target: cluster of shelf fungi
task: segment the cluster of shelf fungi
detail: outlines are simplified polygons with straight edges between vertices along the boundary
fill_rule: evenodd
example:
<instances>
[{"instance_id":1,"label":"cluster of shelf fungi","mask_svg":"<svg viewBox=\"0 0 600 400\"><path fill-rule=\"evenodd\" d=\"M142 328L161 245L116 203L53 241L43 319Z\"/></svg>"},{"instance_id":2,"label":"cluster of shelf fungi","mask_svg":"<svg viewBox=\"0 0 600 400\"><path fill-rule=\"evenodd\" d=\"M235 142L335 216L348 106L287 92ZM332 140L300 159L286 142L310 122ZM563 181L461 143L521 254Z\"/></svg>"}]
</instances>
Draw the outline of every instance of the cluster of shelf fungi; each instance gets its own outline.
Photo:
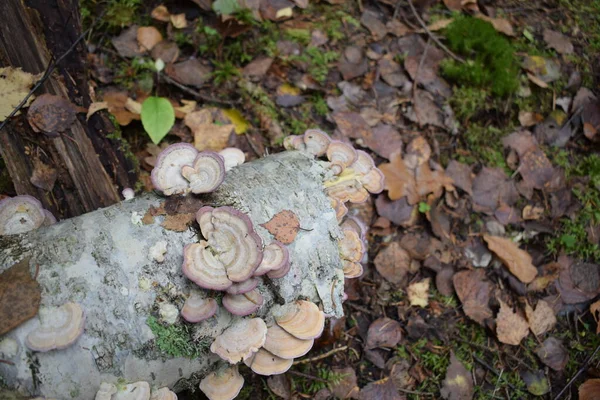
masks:
<instances>
[{"instance_id":1,"label":"cluster of shelf fungi","mask_svg":"<svg viewBox=\"0 0 600 400\"><path fill-rule=\"evenodd\" d=\"M210 350L226 362L203 378L199 387L212 400L229 400L237 397L245 381L238 371L238 364L242 362L259 375L273 375L285 373L293 364L293 360L308 353L323 330L326 316L316 303L301 299L273 308L274 323L269 327L263 319L252 317L263 304L263 296L258 288L261 278L280 279L290 271L290 256L286 245L276 240L265 244L255 231L251 219L244 213L230 206L213 207L203 206L195 214L203 238L200 242L187 244L183 251L182 273L198 287L191 291L180 312L181 317L190 323L200 323L214 316L219 306L215 293L223 292L221 304L230 313L240 317L212 342ZM323 189L329 198L343 234L338 244L345 278L356 278L363 274L362 261L366 252L366 227L358 218L347 216L346 202L357 203L366 201L372 193L383 191L383 175L368 154L340 141L331 140L322 130L310 129L305 134L286 138L284 145L287 150L298 150L319 158L327 158L327 172L323 178ZM151 175L153 186L167 196L200 195L213 192L223 181L227 172L244 162L244 154L238 149L226 149L219 153L207 151L199 152L191 144L179 143L168 146L159 156ZM28 335L25 344L31 351L42 352L62 349L74 344L85 329L85 310L74 301L58 307L40 309L40 325ZM29 196L18 196L0 201L0 235L20 234L57 221L36 199ZM149 383L141 381L120 386L104 382L97 391L96 400L170 400L178 397L166 387L152 391ZM131 189L126 189L123 194L126 199L132 197Z\"/></svg>"}]
</instances>

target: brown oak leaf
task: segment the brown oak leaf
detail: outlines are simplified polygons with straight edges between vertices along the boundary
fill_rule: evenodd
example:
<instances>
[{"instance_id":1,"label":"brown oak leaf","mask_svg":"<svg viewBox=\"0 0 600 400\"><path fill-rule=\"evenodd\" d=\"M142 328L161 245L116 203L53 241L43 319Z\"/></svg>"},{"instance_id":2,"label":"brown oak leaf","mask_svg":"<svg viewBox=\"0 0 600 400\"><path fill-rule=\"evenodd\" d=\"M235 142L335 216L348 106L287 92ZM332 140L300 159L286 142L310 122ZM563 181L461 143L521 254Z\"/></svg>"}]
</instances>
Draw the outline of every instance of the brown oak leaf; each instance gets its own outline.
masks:
<instances>
[{"instance_id":1,"label":"brown oak leaf","mask_svg":"<svg viewBox=\"0 0 600 400\"><path fill-rule=\"evenodd\" d=\"M510 271L514 275L523 283L529 283L533 281L537 275L537 269L532 263L532 258L530 254L518 247L518 245L509 239L490 235L484 235L484 239L488 244L488 249L496 254L496 255Z\"/></svg>"},{"instance_id":2,"label":"brown oak leaf","mask_svg":"<svg viewBox=\"0 0 600 400\"><path fill-rule=\"evenodd\" d=\"M295 239L297 234L300 229L300 224L297 216L291 210L283 210L272 217L267 223L261 224L261 226L268 230L275 238L277 240L285 244L291 244Z\"/></svg>"},{"instance_id":3,"label":"brown oak leaf","mask_svg":"<svg viewBox=\"0 0 600 400\"><path fill-rule=\"evenodd\" d=\"M396 152L390 156L390 163L385 163L380 165L379 168L383 173L385 177L385 186L388 191L388 195L391 201L396 200L406 196L410 205L418 203L419 197L413 172L408 169L399 152Z\"/></svg>"},{"instance_id":4,"label":"brown oak leaf","mask_svg":"<svg viewBox=\"0 0 600 400\"><path fill-rule=\"evenodd\" d=\"M517 313L513 312L512 308L500 300L499 301L501 307L496 319L496 331L499 341L506 344L517 345L529 334L529 325L526 320Z\"/></svg>"}]
</instances>

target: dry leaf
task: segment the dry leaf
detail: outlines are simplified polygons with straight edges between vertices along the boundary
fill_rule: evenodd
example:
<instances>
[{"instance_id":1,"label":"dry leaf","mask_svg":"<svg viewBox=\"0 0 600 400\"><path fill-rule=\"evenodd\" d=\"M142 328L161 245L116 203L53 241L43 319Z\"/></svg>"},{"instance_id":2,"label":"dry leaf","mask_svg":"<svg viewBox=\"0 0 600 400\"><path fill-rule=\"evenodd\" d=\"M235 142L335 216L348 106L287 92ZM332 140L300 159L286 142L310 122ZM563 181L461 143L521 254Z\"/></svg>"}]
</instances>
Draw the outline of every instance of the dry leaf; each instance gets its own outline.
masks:
<instances>
[{"instance_id":1,"label":"dry leaf","mask_svg":"<svg viewBox=\"0 0 600 400\"><path fill-rule=\"evenodd\" d=\"M548 44L549 47L553 48L560 54L571 54L574 52L574 48L569 38L562 34L558 32L553 31L549 29L544 29L543 34L544 41Z\"/></svg>"},{"instance_id":2,"label":"dry leaf","mask_svg":"<svg viewBox=\"0 0 600 400\"><path fill-rule=\"evenodd\" d=\"M179 213L181 214L167 215L161 225L164 229L179 232L183 232L187 230L190 224L194 221L195 217L195 213Z\"/></svg>"},{"instance_id":3,"label":"dry leaf","mask_svg":"<svg viewBox=\"0 0 600 400\"><path fill-rule=\"evenodd\" d=\"M471 374L454 354L454 352L451 352L450 359L450 364L446 372L446 375L440 393L443 398L447 400L469 400L473 398L473 383Z\"/></svg>"},{"instance_id":4,"label":"dry leaf","mask_svg":"<svg viewBox=\"0 0 600 400\"><path fill-rule=\"evenodd\" d=\"M142 108L142 104L128 97L125 103L125 109L135 114L140 115L141 113Z\"/></svg>"},{"instance_id":5,"label":"dry leaf","mask_svg":"<svg viewBox=\"0 0 600 400\"><path fill-rule=\"evenodd\" d=\"M284 373L279 375L270 376L267 380L267 384L270 390L275 394L283 399L290 399L292 391L291 390L291 383L288 377Z\"/></svg>"},{"instance_id":6,"label":"dry leaf","mask_svg":"<svg viewBox=\"0 0 600 400\"><path fill-rule=\"evenodd\" d=\"M69 101L62 97L49 94L43 94L36 99L30 106L27 115L27 119L30 125L35 132L41 132L52 137L58 136L60 132L63 132L71 127L76 118L77 108Z\"/></svg>"},{"instance_id":7,"label":"dry leaf","mask_svg":"<svg viewBox=\"0 0 600 400\"><path fill-rule=\"evenodd\" d=\"M235 127L233 124L221 125L214 124L202 124L193 129L194 139L194 146L201 151L207 150L218 151L223 150L227 145L230 135L235 131Z\"/></svg>"},{"instance_id":8,"label":"dry leaf","mask_svg":"<svg viewBox=\"0 0 600 400\"><path fill-rule=\"evenodd\" d=\"M332 393L336 398L343 399L358 399L358 395L360 390L357 384L357 378L356 373L353 367L347 367L343 368L335 367L332 370L334 374L341 376L341 380L335 380L330 386Z\"/></svg>"},{"instance_id":9,"label":"dry leaf","mask_svg":"<svg viewBox=\"0 0 600 400\"><path fill-rule=\"evenodd\" d=\"M392 242L389 246L380 251L375 258L374 263L377 270L386 280L394 284L401 284L405 279L410 267L411 259L407 251L402 248L398 242Z\"/></svg>"},{"instance_id":10,"label":"dry leaf","mask_svg":"<svg viewBox=\"0 0 600 400\"><path fill-rule=\"evenodd\" d=\"M2 93L2 97L0 101L0 122L5 120L10 114L19 104L29 92L34 83L39 77L39 75L33 75L27 72L22 71L21 68L5 67L0 69L0 93ZM23 107L27 107L34 100L35 96L31 96ZM14 115L20 115L19 111Z\"/></svg>"},{"instance_id":11,"label":"dry leaf","mask_svg":"<svg viewBox=\"0 0 600 400\"><path fill-rule=\"evenodd\" d=\"M454 275L453 280L454 287L458 297L463 305L463 310L468 317L483 325L485 320L492 317L492 312L488 305L492 288L490 282L485 279L485 271L482 269L466 270L458 272Z\"/></svg>"},{"instance_id":12,"label":"dry leaf","mask_svg":"<svg viewBox=\"0 0 600 400\"><path fill-rule=\"evenodd\" d=\"M297 216L291 210L283 210L272 217L267 223L261 224L261 226L268 230L273 235L275 239L285 244L289 244L293 242L300 228L300 224Z\"/></svg>"},{"instance_id":13,"label":"dry leaf","mask_svg":"<svg viewBox=\"0 0 600 400\"><path fill-rule=\"evenodd\" d=\"M578 392L579 396L579 400L596 400L600 399L600 379L588 379L580 386Z\"/></svg>"},{"instance_id":14,"label":"dry leaf","mask_svg":"<svg viewBox=\"0 0 600 400\"><path fill-rule=\"evenodd\" d=\"M409 204L414 204L418 203L420 198L416 188L416 184L413 173L407 167L399 151L390 156L390 163L381 164L378 168L381 170L385 177L385 186L388 191L389 200L397 200L406 196Z\"/></svg>"},{"instance_id":15,"label":"dry leaf","mask_svg":"<svg viewBox=\"0 0 600 400\"><path fill-rule=\"evenodd\" d=\"M175 111L177 111L181 113L186 115L194 111L197 105L197 102L193 100L187 100L183 99L179 101L184 105L182 106L174 107Z\"/></svg>"},{"instance_id":16,"label":"dry leaf","mask_svg":"<svg viewBox=\"0 0 600 400\"><path fill-rule=\"evenodd\" d=\"M501 18L491 18L487 16L479 13L476 17L491 23L495 30L508 36L515 36L514 30L511 24L507 19Z\"/></svg>"},{"instance_id":17,"label":"dry leaf","mask_svg":"<svg viewBox=\"0 0 600 400\"><path fill-rule=\"evenodd\" d=\"M127 92L118 92L112 91L104 94L103 99L108 105L108 110L115 118L120 125L125 126L129 124L133 120L140 120L140 115L135 114L125 109L125 105L127 101L128 97Z\"/></svg>"},{"instance_id":18,"label":"dry leaf","mask_svg":"<svg viewBox=\"0 0 600 400\"><path fill-rule=\"evenodd\" d=\"M158 29L152 26L146 27L139 27L137 31L137 35L136 37L138 42L143 49L149 51L157 44L163 40L162 34L158 30Z\"/></svg>"},{"instance_id":19,"label":"dry leaf","mask_svg":"<svg viewBox=\"0 0 600 400\"><path fill-rule=\"evenodd\" d=\"M523 283L529 283L533 281L537 275L537 269L533 266L531 256L525 251L520 249L517 244L509 239L496 236L484 235L484 240L488 243L488 247L503 263L509 270L514 275Z\"/></svg>"},{"instance_id":20,"label":"dry leaf","mask_svg":"<svg viewBox=\"0 0 600 400\"><path fill-rule=\"evenodd\" d=\"M569 358L569 353L560 340L553 337L549 337L536 349L535 353L543 363L556 371L560 371L564 369L568 362Z\"/></svg>"},{"instance_id":21,"label":"dry leaf","mask_svg":"<svg viewBox=\"0 0 600 400\"><path fill-rule=\"evenodd\" d=\"M38 157L34 157L33 162L34 168L32 174L30 178L30 182L35 186L41 189L48 191L52 190L56 181L58 174L57 170L51 166L44 163Z\"/></svg>"},{"instance_id":22,"label":"dry leaf","mask_svg":"<svg viewBox=\"0 0 600 400\"><path fill-rule=\"evenodd\" d=\"M185 13L181 13L181 14L170 15L170 21L173 26L177 29L182 29L187 27L188 25Z\"/></svg>"},{"instance_id":23,"label":"dry leaf","mask_svg":"<svg viewBox=\"0 0 600 400\"><path fill-rule=\"evenodd\" d=\"M540 300L537 304L535 310L533 310L529 303L526 303L525 313L531 330L534 335L539 336L553 329L557 322L553 309L546 301Z\"/></svg>"},{"instance_id":24,"label":"dry leaf","mask_svg":"<svg viewBox=\"0 0 600 400\"><path fill-rule=\"evenodd\" d=\"M462 0L443 0L444 5L451 11L461 11L462 9Z\"/></svg>"},{"instance_id":25,"label":"dry leaf","mask_svg":"<svg viewBox=\"0 0 600 400\"><path fill-rule=\"evenodd\" d=\"M453 18L449 18L447 19L441 19L436 21L428 26L429 31L434 32L445 28L453 22Z\"/></svg>"},{"instance_id":26,"label":"dry leaf","mask_svg":"<svg viewBox=\"0 0 600 400\"><path fill-rule=\"evenodd\" d=\"M367 334L366 349L373 349L378 347L393 348L398 344L401 339L401 328L398 322L389 318L384 317L373 321L369 327Z\"/></svg>"},{"instance_id":27,"label":"dry leaf","mask_svg":"<svg viewBox=\"0 0 600 400\"><path fill-rule=\"evenodd\" d=\"M424 280L410 284L407 289L408 298L411 306L427 307L428 303L429 290L430 282L431 278L425 278Z\"/></svg>"},{"instance_id":28,"label":"dry leaf","mask_svg":"<svg viewBox=\"0 0 600 400\"><path fill-rule=\"evenodd\" d=\"M151 15L152 18L162 22L169 22L170 18L170 14L166 6L162 5L158 5L155 9L152 10Z\"/></svg>"},{"instance_id":29,"label":"dry leaf","mask_svg":"<svg viewBox=\"0 0 600 400\"><path fill-rule=\"evenodd\" d=\"M541 79L529 72L526 73L526 74L529 80L538 86L545 89L546 88L548 88L548 84Z\"/></svg>"},{"instance_id":30,"label":"dry leaf","mask_svg":"<svg viewBox=\"0 0 600 400\"><path fill-rule=\"evenodd\" d=\"M359 399L362 400L373 400L377 399L394 400L403 400L406 398L400 395L393 382L388 376L386 378L376 381L370 383L363 387L360 392Z\"/></svg>"},{"instance_id":31,"label":"dry leaf","mask_svg":"<svg viewBox=\"0 0 600 400\"><path fill-rule=\"evenodd\" d=\"M211 78L211 69L203 64L197 59L191 59L189 60L173 64L169 64L165 69L166 74L180 83L184 85L188 85L200 88Z\"/></svg>"},{"instance_id":32,"label":"dry leaf","mask_svg":"<svg viewBox=\"0 0 600 400\"><path fill-rule=\"evenodd\" d=\"M500 305L500 310L496 319L496 331L498 339L500 342L511 345L517 345L529 334L529 326L526 320L516 313L511 310L513 309L500 300L499 299Z\"/></svg>"},{"instance_id":33,"label":"dry leaf","mask_svg":"<svg viewBox=\"0 0 600 400\"><path fill-rule=\"evenodd\" d=\"M144 50L140 48L137 40L137 36L138 26L134 25L129 28L125 30L118 36L113 38L111 41L120 56L127 58L133 58L141 56L144 54Z\"/></svg>"},{"instance_id":34,"label":"dry leaf","mask_svg":"<svg viewBox=\"0 0 600 400\"><path fill-rule=\"evenodd\" d=\"M597 324L596 334L600 334L600 325L599 321L600 305L600 300L598 300L590 305L590 312L592 316Z\"/></svg>"},{"instance_id":35,"label":"dry leaf","mask_svg":"<svg viewBox=\"0 0 600 400\"><path fill-rule=\"evenodd\" d=\"M90 120L88 119L95 113L101 110L108 109L109 105L106 101L101 101L103 102L94 102L90 104L86 117L86 120Z\"/></svg>"},{"instance_id":36,"label":"dry leaf","mask_svg":"<svg viewBox=\"0 0 600 400\"><path fill-rule=\"evenodd\" d=\"M7 269L0 276L0 335L7 333L24 322L36 316L38 311L41 299L41 289L39 284L31 277L29 269L29 259L27 258Z\"/></svg>"}]
</instances>

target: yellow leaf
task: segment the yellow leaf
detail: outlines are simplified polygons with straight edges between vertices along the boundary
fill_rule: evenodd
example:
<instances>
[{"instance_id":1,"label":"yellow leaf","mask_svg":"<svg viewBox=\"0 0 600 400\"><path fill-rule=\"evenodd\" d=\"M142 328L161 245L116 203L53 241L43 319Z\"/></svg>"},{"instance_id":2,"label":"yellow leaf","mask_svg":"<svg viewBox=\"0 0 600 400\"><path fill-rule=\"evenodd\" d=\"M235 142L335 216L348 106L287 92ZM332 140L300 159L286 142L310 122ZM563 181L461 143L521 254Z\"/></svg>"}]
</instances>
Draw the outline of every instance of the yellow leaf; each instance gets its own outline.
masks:
<instances>
[{"instance_id":1,"label":"yellow leaf","mask_svg":"<svg viewBox=\"0 0 600 400\"><path fill-rule=\"evenodd\" d=\"M277 90L277 94L282 95L290 95L295 96L300 95L301 91L297 88L287 83L280 85Z\"/></svg>"},{"instance_id":2,"label":"yellow leaf","mask_svg":"<svg viewBox=\"0 0 600 400\"><path fill-rule=\"evenodd\" d=\"M0 68L0 93L2 93L2 97L0 100L0 121L4 121L7 117L25 97L34 83L39 77L39 75L33 75L27 72L22 71L20 68L6 67L4 68ZM35 97L32 95L24 106L26 107L32 102ZM15 115L19 115L18 111Z\"/></svg>"},{"instance_id":3,"label":"yellow leaf","mask_svg":"<svg viewBox=\"0 0 600 400\"><path fill-rule=\"evenodd\" d=\"M222 111L224 115L230 119L232 123L235 127L236 134L241 134L245 133L248 129L250 125L248 121L244 117L239 110L231 108L233 109L223 109Z\"/></svg>"}]
</instances>

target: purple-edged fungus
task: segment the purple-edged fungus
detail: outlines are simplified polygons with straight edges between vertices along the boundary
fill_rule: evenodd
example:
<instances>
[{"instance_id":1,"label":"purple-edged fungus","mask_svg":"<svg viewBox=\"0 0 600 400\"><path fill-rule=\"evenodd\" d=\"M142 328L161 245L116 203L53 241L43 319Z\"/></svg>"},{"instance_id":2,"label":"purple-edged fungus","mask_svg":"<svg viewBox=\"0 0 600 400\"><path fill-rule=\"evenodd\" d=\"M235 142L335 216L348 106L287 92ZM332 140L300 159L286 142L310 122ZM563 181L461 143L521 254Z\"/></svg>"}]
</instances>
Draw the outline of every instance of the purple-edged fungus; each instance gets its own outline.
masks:
<instances>
[{"instance_id":1,"label":"purple-edged fungus","mask_svg":"<svg viewBox=\"0 0 600 400\"><path fill-rule=\"evenodd\" d=\"M46 218L46 214L41 203L32 196L24 195L10 198L6 198L0 201L0 235L7 235L25 233L37 229L45 223Z\"/></svg>"},{"instance_id":2,"label":"purple-edged fungus","mask_svg":"<svg viewBox=\"0 0 600 400\"><path fill-rule=\"evenodd\" d=\"M254 313L262 306L264 299L262 295L256 288L250 291L242 294L230 294L228 293L223 297L222 302L223 306L232 314L240 316L246 316Z\"/></svg>"},{"instance_id":3,"label":"purple-edged fungus","mask_svg":"<svg viewBox=\"0 0 600 400\"><path fill-rule=\"evenodd\" d=\"M355 231L364 243L366 240L366 236L368 231L368 227L358 218L354 216L347 216L347 217L340 226L343 229L350 229Z\"/></svg>"},{"instance_id":4,"label":"purple-edged fungus","mask_svg":"<svg viewBox=\"0 0 600 400\"><path fill-rule=\"evenodd\" d=\"M117 387L113 384L105 382L102 382L94 400L111 400L113 395L117 393Z\"/></svg>"},{"instance_id":5,"label":"purple-edged fungus","mask_svg":"<svg viewBox=\"0 0 600 400\"><path fill-rule=\"evenodd\" d=\"M203 235L207 240L185 246L184 255L183 272L187 277L198 285L206 289L223 290L228 288L235 282L242 282L250 278L262 260L262 241L256 233L250 220L245 214L230 207L203 207L197 212L196 217Z\"/></svg>"},{"instance_id":6,"label":"purple-edged fungus","mask_svg":"<svg viewBox=\"0 0 600 400\"><path fill-rule=\"evenodd\" d=\"M359 262L355 262L346 260L342 260L344 277L347 279L351 279L360 277L363 273L364 271L362 266Z\"/></svg>"},{"instance_id":7,"label":"purple-edged fungus","mask_svg":"<svg viewBox=\"0 0 600 400\"><path fill-rule=\"evenodd\" d=\"M225 148L218 153L224 158L225 172L229 171L233 168L242 164L245 162L245 156L244 152L237 148Z\"/></svg>"},{"instance_id":8,"label":"purple-edged fungus","mask_svg":"<svg viewBox=\"0 0 600 400\"><path fill-rule=\"evenodd\" d=\"M128 384L123 387L119 389L117 393L113 395L112 400L149 400L151 393L150 386L148 382L140 381L130 384Z\"/></svg>"},{"instance_id":9,"label":"purple-edged fungus","mask_svg":"<svg viewBox=\"0 0 600 400\"><path fill-rule=\"evenodd\" d=\"M247 280L239 283L233 283L230 287L226 289L226 293L234 295L243 294L249 292L253 290L257 287L259 283L258 279L254 278L251 278Z\"/></svg>"},{"instance_id":10,"label":"purple-edged fungus","mask_svg":"<svg viewBox=\"0 0 600 400\"><path fill-rule=\"evenodd\" d=\"M223 157L215 152L206 151L198 153L194 161L192 166L186 165L182 166L181 170L181 174L185 179L189 181L190 187L190 191L195 194L209 193L215 190L223 181L225 177L225 163Z\"/></svg>"},{"instance_id":11,"label":"purple-edged fungus","mask_svg":"<svg viewBox=\"0 0 600 400\"><path fill-rule=\"evenodd\" d=\"M283 145L286 150L304 150L305 148L304 140L304 136L302 135L291 135L284 138Z\"/></svg>"},{"instance_id":12,"label":"purple-edged fungus","mask_svg":"<svg viewBox=\"0 0 600 400\"><path fill-rule=\"evenodd\" d=\"M283 359L293 359L306 355L312 347L314 343L314 339L305 340L299 339L290 334L279 326L276 324L268 328L266 340L263 348L267 350L271 353Z\"/></svg>"},{"instance_id":13,"label":"purple-edged fungus","mask_svg":"<svg viewBox=\"0 0 600 400\"><path fill-rule=\"evenodd\" d=\"M289 252L286 246L278 241L273 241L263 249L263 258L259 266L254 273L254 276L260 276L268 273L269 272L287 268L289 265Z\"/></svg>"},{"instance_id":14,"label":"purple-edged fungus","mask_svg":"<svg viewBox=\"0 0 600 400\"><path fill-rule=\"evenodd\" d=\"M211 351L230 363L235 364L250 357L254 353L264 345L266 339L267 327L264 321L258 317L251 319L242 319L235 322L220 335L215 339L210 348Z\"/></svg>"},{"instance_id":15,"label":"purple-edged fungus","mask_svg":"<svg viewBox=\"0 0 600 400\"><path fill-rule=\"evenodd\" d=\"M233 400L239 393L244 383L244 378L239 374L237 366L233 366L224 370L212 372L202 379L199 386L200 390L211 400Z\"/></svg>"},{"instance_id":16,"label":"purple-edged fungus","mask_svg":"<svg viewBox=\"0 0 600 400\"><path fill-rule=\"evenodd\" d=\"M54 215L48 210L45 209L43 210L45 217L44 221L42 225L45 226L49 226L55 224L57 221Z\"/></svg>"},{"instance_id":17,"label":"purple-edged fungus","mask_svg":"<svg viewBox=\"0 0 600 400\"><path fill-rule=\"evenodd\" d=\"M83 333L85 320L83 310L79 304L75 303L67 303L59 307L40 309L40 314L41 326L29 333L24 343L29 349L40 352L46 352L55 349L63 349L68 347L74 343Z\"/></svg>"},{"instance_id":18,"label":"purple-edged fungus","mask_svg":"<svg viewBox=\"0 0 600 400\"><path fill-rule=\"evenodd\" d=\"M194 323L200 322L213 316L217 312L218 305L215 299L211 298L203 298L196 293L192 293L186 300L182 309L181 314L184 319L189 322Z\"/></svg>"},{"instance_id":19,"label":"purple-edged fungus","mask_svg":"<svg viewBox=\"0 0 600 400\"><path fill-rule=\"evenodd\" d=\"M341 222L348 212L348 209L343 202L333 197L329 197L332 207L335 210L336 214L336 218L338 222Z\"/></svg>"},{"instance_id":20,"label":"purple-edged fungus","mask_svg":"<svg viewBox=\"0 0 600 400\"><path fill-rule=\"evenodd\" d=\"M125 202L126 201L133 199L135 196L135 191L131 188L124 188L122 192L121 193L124 198Z\"/></svg>"},{"instance_id":21,"label":"purple-edged fungus","mask_svg":"<svg viewBox=\"0 0 600 400\"><path fill-rule=\"evenodd\" d=\"M340 256L343 260L346 260L354 262L359 262L362 258L365 251L365 247L363 241L359 235L355 230L348 228L342 229L343 237L339 242Z\"/></svg>"},{"instance_id":22,"label":"purple-edged fungus","mask_svg":"<svg viewBox=\"0 0 600 400\"><path fill-rule=\"evenodd\" d=\"M293 359L285 359L277 356L269 352L262 347L257 353L253 355L248 359L243 362L252 369L252 371L260 375L269 376L282 374L289 370L293 363Z\"/></svg>"},{"instance_id":23,"label":"purple-edged fungus","mask_svg":"<svg viewBox=\"0 0 600 400\"><path fill-rule=\"evenodd\" d=\"M305 340L313 339L319 337L324 329L325 317L323 312L319 309L317 305L309 301L303 300L299 300L287 305L275 318L278 325L297 338Z\"/></svg>"},{"instance_id":24,"label":"purple-edged fungus","mask_svg":"<svg viewBox=\"0 0 600 400\"><path fill-rule=\"evenodd\" d=\"M150 398L150 400L176 400L178 399L177 395L166 387L164 387L152 392L152 394Z\"/></svg>"},{"instance_id":25,"label":"purple-edged fungus","mask_svg":"<svg viewBox=\"0 0 600 400\"><path fill-rule=\"evenodd\" d=\"M384 176L382 172L376 168L372 159L368 154L362 151L356 151L357 157L352 164L344 168L338 176L324 182L325 190L329 197L335 198L342 202L349 201L353 203L361 203L366 201L370 195L369 193L380 193L384 187Z\"/></svg>"},{"instance_id":26,"label":"purple-edged fungus","mask_svg":"<svg viewBox=\"0 0 600 400\"><path fill-rule=\"evenodd\" d=\"M272 279L276 279L283 278L290 271L291 267L291 263L287 262L289 263L285 263L283 267L281 268L270 271L267 274L268 277Z\"/></svg>"},{"instance_id":27,"label":"purple-edged fungus","mask_svg":"<svg viewBox=\"0 0 600 400\"><path fill-rule=\"evenodd\" d=\"M356 150L350 145L340 141L331 141L328 147L326 152L328 160L331 162L331 170L335 175L339 175L344 169L348 167L356 161L358 156Z\"/></svg>"},{"instance_id":28,"label":"purple-edged fungus","mask_svg":"<svg viewBox=\"0 0 600 400\"><path fill-rule=\"evenodd\" d=\"M305 146L305 151L313 155L318 157L323 155L326 153L331 141L328 135L324 132L320 130L316 129L308 129L304 134L303 139Z\"/></svg>"},{"instance_id":29,"label":"purple-edged fungus","mask_svg":"<svg viewBox=\"0 0 600 400\"><path fill-rule=\"evenodd\" d=\"M162 191L165 195L184 194L189 191L189 181L182 176L181 169L185 166L191 166L199 153L193 145L186 143L177 143L169 146L162 151L157 157L154 168L151 173L151 177L152 183L156 189Z\"/></svg>"}]
</instances>

